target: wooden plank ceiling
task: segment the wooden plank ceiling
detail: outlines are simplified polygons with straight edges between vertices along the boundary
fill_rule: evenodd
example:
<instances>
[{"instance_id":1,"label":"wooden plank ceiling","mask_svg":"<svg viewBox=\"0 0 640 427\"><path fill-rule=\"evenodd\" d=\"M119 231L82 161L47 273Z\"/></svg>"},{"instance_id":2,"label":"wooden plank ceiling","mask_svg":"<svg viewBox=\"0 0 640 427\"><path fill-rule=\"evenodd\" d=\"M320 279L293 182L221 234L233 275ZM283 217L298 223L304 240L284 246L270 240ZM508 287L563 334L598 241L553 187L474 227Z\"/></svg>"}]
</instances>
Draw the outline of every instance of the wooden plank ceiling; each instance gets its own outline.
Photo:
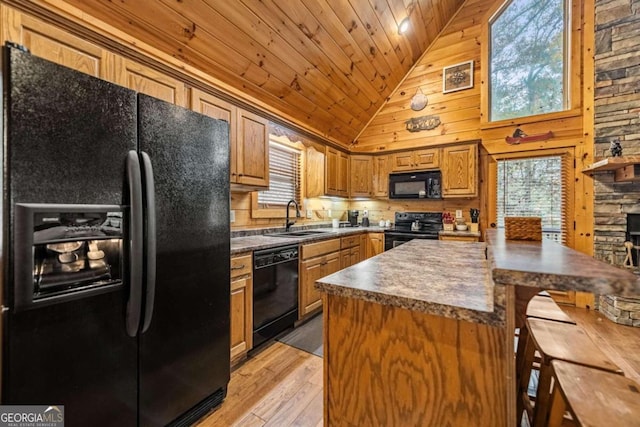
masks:
<instances>
[{"instance_id":1,"label":"wooden plank ceiling","mask_svg":"<svg viewBox=\"0 0 640 427\"><path fill-rule=\"evenodd\" d=\"M461 6L464 0L140 0L65 0L79 9L213 76L240 91L261 100L294 122L327 139L348 146L376 113L418 59ZM404 35L398 35L397 25L408 15L411 22L410 30Z\"/></svg>"}]
</instances>

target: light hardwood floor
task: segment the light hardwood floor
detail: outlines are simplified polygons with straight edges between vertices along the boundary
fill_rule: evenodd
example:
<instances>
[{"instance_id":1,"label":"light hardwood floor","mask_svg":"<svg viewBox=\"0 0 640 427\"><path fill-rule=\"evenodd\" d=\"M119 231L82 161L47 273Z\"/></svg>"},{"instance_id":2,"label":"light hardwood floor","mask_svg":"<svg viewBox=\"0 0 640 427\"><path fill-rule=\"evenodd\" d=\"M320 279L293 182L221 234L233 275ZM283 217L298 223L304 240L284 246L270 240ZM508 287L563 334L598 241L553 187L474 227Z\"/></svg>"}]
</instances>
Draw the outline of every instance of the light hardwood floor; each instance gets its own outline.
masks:
<instances>
[{"instance_id":1,"label":"light hardwood floor","mask_svg":"<svg viewBox=\"0 0 640 427\"><path fill-rule=\"evenodd\" d=\"M323 425L323 360L319 357L278 342L273 343L247 360L239 368L232 372L226 399L220 407L198 423L196 427L245 426L273 426L282 427L289 426L312 427Z\"/></svg>"}]
</instances>

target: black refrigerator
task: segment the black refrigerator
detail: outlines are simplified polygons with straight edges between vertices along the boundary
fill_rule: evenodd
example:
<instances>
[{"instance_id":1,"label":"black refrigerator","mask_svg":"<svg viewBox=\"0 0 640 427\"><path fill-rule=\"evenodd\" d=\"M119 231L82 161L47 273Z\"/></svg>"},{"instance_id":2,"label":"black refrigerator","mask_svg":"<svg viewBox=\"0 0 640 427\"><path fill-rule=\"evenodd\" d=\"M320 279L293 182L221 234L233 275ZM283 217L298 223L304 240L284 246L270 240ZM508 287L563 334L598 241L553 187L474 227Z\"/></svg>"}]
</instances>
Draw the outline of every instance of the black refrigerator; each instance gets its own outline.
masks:
<instances>
[{"instance_id":1,"label":"black refrigerator","mask_svg":"<svg viewBox=\"0 0 640 427\"><path fill-rule=\"evenodd\" d=\"M229 124L40 59L16 47L3 48L3 151L2 268L2 404L64 405L66 426L137 426L189 425L224 400L229 379Z\"/></svg>"}]
</instances>

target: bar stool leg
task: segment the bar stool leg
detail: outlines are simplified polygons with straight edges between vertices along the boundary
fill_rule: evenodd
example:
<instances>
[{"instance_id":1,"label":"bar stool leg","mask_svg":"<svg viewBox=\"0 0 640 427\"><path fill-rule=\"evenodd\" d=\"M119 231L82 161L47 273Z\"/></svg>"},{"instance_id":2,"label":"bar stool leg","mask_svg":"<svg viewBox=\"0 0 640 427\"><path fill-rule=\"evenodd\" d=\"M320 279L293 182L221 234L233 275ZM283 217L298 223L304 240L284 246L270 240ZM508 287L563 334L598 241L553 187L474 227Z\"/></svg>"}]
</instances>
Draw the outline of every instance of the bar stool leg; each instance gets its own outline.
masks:
<instances>
[{"instance_id":1,"label":"bar stool leg","mask_svg":"<svg viewBox=\"0 0 640 427\"><path fill-rule=\"evenodd\" d=\"M549 360L543 356L543 360L541 361L538 388L536 395L536 401L534 409L534 415L533 417L534 423L533 427L543 427L546 425L549 406L550 390L552 375L551 368L549 364Z\"/></svg>"},{"instance_id":2,"label":"bar stool leg","mask_svg":"<svg viewBox=\"0 0 640 427\"><path fill-rule=\"evenodd\" d=\"M519 375L519 381L517 389L516 409L517 423L518 427L521 424L522 414L525 409L525 401L527 404L527 416L530 422L532 419L531 408L528 404L529 400L528 395L528 388L531 375L531 368L533 365L535 357L535 344L526 332L526 334L522 362L517 364L520 370ZM524 331L527 328L523 328Z\"/></svg>"},{"instance_id":3,"label":"bar stool leg","mask_svg":"<svg viewBox=\"0 0 640 427\"><path fill-rule=\"evenodd\" d=\"M556 383L553 388L551 399L551 404L549 412L548 423L548 427L562 427L564 416L566 409L566 403L559 389L559 387Z\"/></svg>"}]
</instances>

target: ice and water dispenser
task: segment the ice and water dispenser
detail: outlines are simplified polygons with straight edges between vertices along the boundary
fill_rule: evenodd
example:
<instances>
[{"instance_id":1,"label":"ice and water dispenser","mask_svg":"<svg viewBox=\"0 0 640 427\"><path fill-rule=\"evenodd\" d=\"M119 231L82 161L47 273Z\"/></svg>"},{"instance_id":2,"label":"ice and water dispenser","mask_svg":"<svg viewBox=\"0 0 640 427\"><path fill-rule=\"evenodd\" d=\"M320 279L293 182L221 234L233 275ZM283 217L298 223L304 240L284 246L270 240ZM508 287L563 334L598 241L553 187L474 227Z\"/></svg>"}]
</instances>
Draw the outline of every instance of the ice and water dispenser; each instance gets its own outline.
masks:
<instances>
[{"instance_id":1,"label":"ice and water dispenser","mask_svg":"<svg viewBox=\"0 0 640 427\"><path fill-rule=\"evenodd\" d=\"M124 261L123 245L123 211L121 206L80 205L17 204L15 212L14 259L14 308L23 309L84 297L90 294L106 292L115 286L122 285Z\"/></svg>"}]
</instances>

